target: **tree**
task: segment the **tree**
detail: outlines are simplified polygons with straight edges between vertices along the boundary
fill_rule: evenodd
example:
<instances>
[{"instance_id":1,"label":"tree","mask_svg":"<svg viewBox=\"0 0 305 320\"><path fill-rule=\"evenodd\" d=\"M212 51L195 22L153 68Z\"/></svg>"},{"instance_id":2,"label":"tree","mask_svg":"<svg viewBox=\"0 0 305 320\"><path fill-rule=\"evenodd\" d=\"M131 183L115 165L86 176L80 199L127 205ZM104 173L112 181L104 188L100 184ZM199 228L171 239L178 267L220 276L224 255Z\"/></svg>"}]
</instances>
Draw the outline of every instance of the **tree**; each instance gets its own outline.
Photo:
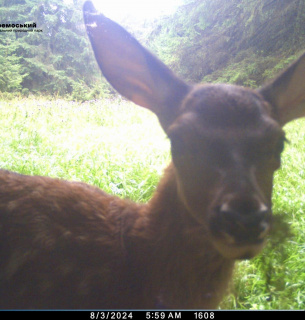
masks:
<instances>
[{"instance_id":1,"label":"tree","mask_svg":"<svg viewBox=\"0 0 305 320\"><path fill-rule=\"evenodd\" d=\"M20 58L13 52L16 50L16 46L10 36L0 37L0 91L5 92L10 92L22 89L21 88L21 83L23 79L27 74L22 74L21 70L22 66L20 64Z\"/></svg>"},{"instance_id":2,"label":"tree","mask_svg":"<svg viewBox=\"0 0 305 320\"><path fill-rule=\"evenodd\" d=\"M252 0L187 0L174 15L164 18L159 23L155 23L155 29L151 32L149 45L161 58L183 77L191 81L228 82L255 87L273 75L279 63L283 66L305 48L305 0L293 0L289 1L275 0L264 0L260 1Z\"/></svg>"},{"instance_id":3,"label":"tree","mask_svg":"<svg viewBox=\"0 0 305 320\"><path fill-rule=\"evenodd\" d=\"M7 24L36 24L36 28L23 28L20 32L16 27L10 32L0 32L0 50L5 51L6 55L2 58L2 62L9 66L10 71L6 73L6 82L15 84L1 86L1 90L18 90L22 87L34 92L44 92L63 95L72 93L73 89L80 83L89 91L100 79L100 75L93 56L82 21L82 1L78 0L71 1L49 0L4 0L0 12L1 22Z\"/></svg>"}]
</instances>

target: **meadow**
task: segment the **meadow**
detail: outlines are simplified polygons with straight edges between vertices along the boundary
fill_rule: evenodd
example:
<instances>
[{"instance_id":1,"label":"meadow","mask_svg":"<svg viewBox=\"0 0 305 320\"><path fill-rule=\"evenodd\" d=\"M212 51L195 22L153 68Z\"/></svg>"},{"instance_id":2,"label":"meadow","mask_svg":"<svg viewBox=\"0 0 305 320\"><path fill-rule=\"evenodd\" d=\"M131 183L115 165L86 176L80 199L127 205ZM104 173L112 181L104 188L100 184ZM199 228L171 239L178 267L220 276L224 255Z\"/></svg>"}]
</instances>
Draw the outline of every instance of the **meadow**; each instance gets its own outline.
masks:
<instances>
[{"instance_id":1,"label":"meadow","mask_svg":"<svg viewBox=\"0 0 305 320\"><path fill-rule=\"evenodd\" d=\"M148 201L155 189L163 170L170 161L169 142L153 114L128 102L118 99L78 103L70 101L27 98L0 101L0 167L25 174L49 176L70 180L83 181L101 188L110 193L140 202ZM293 122L285 127L288 140L282 158L282 167L276 174L274 183L273 206L275 217L275 226L267 246L259 256L251 260L238 262L233 282L229 293L221 305L221 309L305 309L305 149L305 120L301 119Z\"/></svg>"}]
</instances>

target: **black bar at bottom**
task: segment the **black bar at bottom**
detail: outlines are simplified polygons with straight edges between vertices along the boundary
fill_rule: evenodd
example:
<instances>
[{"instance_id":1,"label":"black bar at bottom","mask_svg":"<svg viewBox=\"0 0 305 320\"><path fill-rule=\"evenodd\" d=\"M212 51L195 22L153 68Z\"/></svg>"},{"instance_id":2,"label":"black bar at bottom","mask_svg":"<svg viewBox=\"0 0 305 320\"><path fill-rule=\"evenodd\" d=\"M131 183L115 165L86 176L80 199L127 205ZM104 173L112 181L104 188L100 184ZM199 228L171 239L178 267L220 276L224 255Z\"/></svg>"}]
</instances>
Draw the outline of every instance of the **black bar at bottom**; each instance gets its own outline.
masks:
<instances>
[{"instance_id":1,"label":"black bar at bottom","mask_svg":"<svg viewBox=\"0 0 305 320\"><path fill-rule=\"evenodd\" d=\"M40 319L44 317L58 318L58 320L65 319L82 320L159 320L213 320L228 319L228 317L234 317L234 320L240 319L244 320L245 312L255 313L259 312L259 316L271 316L270 312L294 312L293 320L300 318L304 319L304 310L286 310L252 311L243 310L239 311L233 310L174 310L153 310L155 311L147 310L82 310L12 310L0 310L0 317L5 315L10 316L15 316L17 317L23 315L31 317L31 320Z\"/></svg>"}]
</instances>

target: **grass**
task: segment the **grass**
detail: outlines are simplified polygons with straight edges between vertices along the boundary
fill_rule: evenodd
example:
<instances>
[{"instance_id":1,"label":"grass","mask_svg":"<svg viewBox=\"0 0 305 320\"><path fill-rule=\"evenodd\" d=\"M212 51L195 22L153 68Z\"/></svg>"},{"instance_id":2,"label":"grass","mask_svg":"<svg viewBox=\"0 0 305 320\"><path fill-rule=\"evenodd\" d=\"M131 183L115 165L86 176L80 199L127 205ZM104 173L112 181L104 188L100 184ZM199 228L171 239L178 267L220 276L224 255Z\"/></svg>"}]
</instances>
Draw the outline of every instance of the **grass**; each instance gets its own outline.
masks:
<instances>
[{"instance_id":1,"label":"grass","mask_svg":"<svg viewBox=\"0 0 305 320\"><path fill-rule=\"evenodd\" d=\"M107 101L91 103L77 103L58 100L51 101L47 100L20 99L8 101L0 101L0 167L21 173L35 175L42 175L86 182L97 186L110 193L129 198L135 201L146 202L151 196L166 165L170 160L169 143L155 116L148 111L123 101ZM221 305L221 309L305 309L305 168L305 120L298 120L286 126L287 137L290 143L286 145L282 160L282 169L276 173L273 201L277 224L266 249L255 259L238 263L230 293Z\"/></svg>"},{"instance_id":2,"label":"grass","mask_svg":"<svg viewBox=\"0 0 305 320\"><path fill-rule=\"evenodd\" d=\"M169 162L168 141L161 129L155 116L145 109L138 108L126 102L82 103L67 102L62 100L48 101L49 100L26 100L0 102L0 143L2 150L0 157L0 167L26 174L35 175L43 175L71 180L84 181L90 184L94 184L108 192L137 201L147 201L154 189L159 179L165 162Z\"/></svg>"}]
</instances>

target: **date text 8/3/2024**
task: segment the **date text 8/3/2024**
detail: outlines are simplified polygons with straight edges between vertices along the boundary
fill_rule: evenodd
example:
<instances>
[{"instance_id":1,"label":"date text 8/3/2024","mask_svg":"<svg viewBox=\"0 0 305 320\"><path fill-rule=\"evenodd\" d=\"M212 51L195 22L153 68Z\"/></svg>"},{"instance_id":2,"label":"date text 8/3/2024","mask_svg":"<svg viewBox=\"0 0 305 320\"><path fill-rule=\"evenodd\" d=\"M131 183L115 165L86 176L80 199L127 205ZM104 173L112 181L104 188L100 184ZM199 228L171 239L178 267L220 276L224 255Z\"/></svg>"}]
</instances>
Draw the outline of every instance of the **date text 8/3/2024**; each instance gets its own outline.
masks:
<instances>
[{"instance_id":1,"label":"date text 8/3/2024","mask_svg":"<svg viewBox=\"0 0 305 320\"><path fill-rule=\"evenodd\" d=\"M208 319L214 320L215 318L214 312L210 311L95 311L90 313L90 320L110 320L114 319L123 320L135 320L140 319L155 320L178 319L182 320L191 318L197 320L210 320Z\"/></svg>"}]
</instances>

